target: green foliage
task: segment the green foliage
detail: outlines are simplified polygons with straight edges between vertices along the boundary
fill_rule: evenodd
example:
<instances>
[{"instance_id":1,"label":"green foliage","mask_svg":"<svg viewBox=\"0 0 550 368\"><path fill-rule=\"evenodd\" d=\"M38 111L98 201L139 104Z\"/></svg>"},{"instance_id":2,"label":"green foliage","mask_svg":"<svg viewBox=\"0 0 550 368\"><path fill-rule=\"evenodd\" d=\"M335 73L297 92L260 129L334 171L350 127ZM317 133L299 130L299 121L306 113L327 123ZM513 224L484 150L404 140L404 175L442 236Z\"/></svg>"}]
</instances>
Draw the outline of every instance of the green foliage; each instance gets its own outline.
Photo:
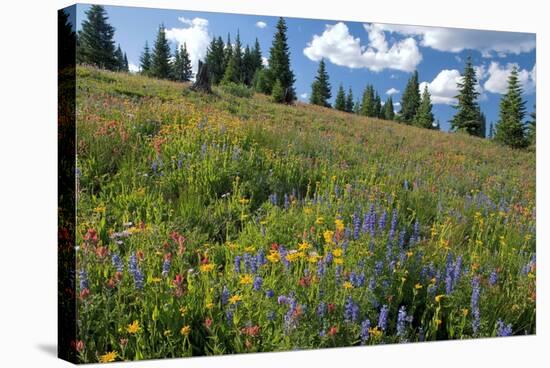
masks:
<instances>
[{"instance_id":1,"label":"green foliage","mask_svg":"<svg viewBox=\"0 0 550 368\"><path fill-rule=\"evenodd\" d=\"M263 69L257 69L254 75L253 81L253 85L256 91L262 93L267 94L271 94L272 90L273 82L272 83L273 77L269 68L265 68Z\"/></svg>"},{"instance_id":2,"label":"green foliage","mask_svg":"<svg viewBox=\"0 0 550 368\"><path fill-rule=\"evenodd\" d=\"M253 89L245 85L231 82L227 83L222 84L222 90L226 91L225 92L237 97L243 97L248 98L252 97L254 93Z\"/></svg>"},{"instance_id":3,"label":"green foliage","mask_svg":"<svg viewBox=\"0 0 550 368\"><path fill-rule=\"evenodd\" d=\"M176 48L174 55L174 61L172 64L172 76L173 80L181 82L186 82L190 81L193 76L191 63L189 54L187 50L186 43L182 44L184 45L180 45L180 49Z\"/></svg>"},{"instance_id":4,"label":"green foliage","mask_svg":"<svg viewBox=\"0 0 550 368\"><path fill-rule=\"evenodd\" d=\"M386 101L383 108L383 113L384 119L389 120L394 120L395 116L394 108L393 104L393 100L391 96L389 96L386 100Z\"/></svg>"},{"instance_id":5,"label":"green foliage","mask_svg":"<svg viewBox=\"0 0 550 368\"><path fill-rule=\"evenodd\" d=\"M454 107L457 111L451 121L451 128L455 131L462 131L474 136L481 136L482 122L479 106L477 100L479 94L476 90L477 80L474 69L472 64L471 57L468 57L463 73L461 74L462 78L461 82L457 83L459 93L456 97L459 103Z\"/></svg>"},{"instance_id":6,"label":"green foliage","mask_svg":"<svg viewBox=\"0 0 550 368\"><path fill-rule=\"evenodd\" d=\"M224 45L223 41L221 37L213 37L213 38L207 50L205 61L208 64L211 82L215 85L219 84L223 78L225 72L224 65L225 54L224 53Z\"/></svg>"},{"instance_id":7,"label":"green foliage","mask_svg":"<svg viewBox=\"0 0 550 368\"><path fill-rule=\"evenodd\" d=\"M293 102L296 98L294 87L295 78L290 66L290 53L286 34L287 30L286 24L283 18L281 16L276 26L277 31L275 33L270 51L269 64L270 74L278 79L283 91L283 100L277 99L275 100L288 103ZM274 90L276 81L273 81L272 87Z\"/></svg>"},{"instance_id":8,"label":"green foliage","mask_svg":"<svg viewBox=\"0 0 550 368\"><path fill-rule=\"evenodd\" d=\"M353 93L351 87L350 87L347 94L345 102L345 111L349 113L352 113L354 109L354 100Z\"/></svg>"},{"instance_id":9,"label":"green foliage","mask_svg":"<svg viewBox=\"0 0 550 368\"><path fill-rule=\"evenodd\" d=\"M400 121L410 124L413 120L420 104L419 79L418 75L418 71L415 71L408 81L405 89L402 96L401 104Z\"/></svg>"},{"instance_id":10,"label":"green foliage","mask_svg":"<svg viewBox=\"0 0 550 368\"><path fill-rule=\"evenodd\" d=\"M374 117L378 116L376 109L375 93L373 85L368 84L365 89L362 97L361 108L361 114L365 116Z\"/></svg>"},{"instance_id":11,"label":"green foliage","mask_svg":"<svg viewBox=\"0 0 550 368\"><path fill-rule=\"evenodd\" d=\"M103 6L97 5L92 5L86 13L86 18L82 23L82 27L78 37L78 50L77 48L78 59L80 63L92 65L101 68L111 70L119 70L120 66L119 61L115 55L114 36L115 29L109 24L107 14Z\"/></svg>"},{"instance_id":12,"label":"green foliage","mask_svg":"<svg viewBox=\"0 0 550 368\"><path fill-rule=\"evenodd\" d=\"M346 96L342 84L340 84L335 101L335 105L334 106L336 110L342 111L346 111Z\"/></svg>"},{"instance_id":13,"label":"green foliage","mask_svg":"<svg viewBox=\"0 0 550 368\"><path fill-rule=\"evenodd\" d=\"M329 78L328 74L326 70L324 59L321 59L318 69L316 78L315 79L311 86L310 104L318 105L326 107L330 107L330 103L328 101L331 97L331 87L329 82Z\"/></svg>"},{"instance_id":14,"label":"green foliage","mask_svg":"<svg viewBox=\"0 0 550 368\"><path fill-rule=\"evenodd\" d=\"M145 75L147 75L150 73L152 61L151 60L151 54L149 46L147 40L145 43L144 49L140 57L140 65L141 73Z\"/></svg>"},{"instance_id":15,"label":"green foliage","mask_svg":"<svg viewBox=\"0 0 550 368\"><path fill-rule=\"evenodd\" d=\"M285 102L285 92L282 84L279 78L277 78L274 84L271 93L273 102L281 103Z\"/></svg>"},{"instance_id":16,"label":"green foliage","mask_svg":"<svg viewBox=\"0 0 550 368\"><path fill-rule=\"evenodd\" d=\"M158 30L152 54L151 67L150 74L154 77L161 79L167 79L171 76L170 49L168 41L166 38L165 29L164 25L161 25Z\"/></svg>"},{"instance_id":17,"label":"green foliage","mask_svg":"<svg viewBox=\"0 0 550 368\"><path fill-rule=\"evenodd\" d=\"M522 97L522 90L518 75L517 67L514 66L508 79L508 86L506 94L501 99L500 104L499 119L496 125L495 140L503 144L508 145L514 148L523 148L527 146L529 142L526 138L523 120L526 112L525 106L525 102Z\"/></svg>"},{"instance_id":18,"label":"green foliage","mask_svg":"<svg viewBox=\"0 0 550 368\"><path fill-rule=\"evenodd\" d=\"M526 130L526 138L528 141L530 145L532 145L536 144L536 106L534 106L534 108L530 115L530 119L527 121Z\"/></svg>"},{"instance_id":19,"label":"green foliage","mask_svg":"<svg viewBox=\"0 0 550 368\"><path fill-rule=\"evenodd\" d=\"M422 95L421 101L416 114L413 120L413 124L419 127L430 129L433 129L434 117L432 111L431 95L430 94L427 86L425 86Z\"/></svg>"}]
</instances>

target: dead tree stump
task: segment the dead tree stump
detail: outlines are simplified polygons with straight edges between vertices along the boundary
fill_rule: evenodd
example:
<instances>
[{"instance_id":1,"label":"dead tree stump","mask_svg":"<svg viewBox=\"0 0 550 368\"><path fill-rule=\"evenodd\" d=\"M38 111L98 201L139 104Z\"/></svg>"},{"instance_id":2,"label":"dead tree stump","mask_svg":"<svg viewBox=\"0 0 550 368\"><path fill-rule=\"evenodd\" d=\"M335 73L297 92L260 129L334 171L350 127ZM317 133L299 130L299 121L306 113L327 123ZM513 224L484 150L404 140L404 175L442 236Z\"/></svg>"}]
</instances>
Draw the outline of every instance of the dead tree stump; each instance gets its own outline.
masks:
<instances>
[{"instance_id":1,"label":"dead tree stump","mask_svg":"<svg viewBox=\"0 0 550 368\"><path fill-rule=\"evenodd\" d=\"M208 65L199 60L198 70L194 84L192 85L191 90L199 92L212 93L208 69Z\"/></svg>"}]
</instances>

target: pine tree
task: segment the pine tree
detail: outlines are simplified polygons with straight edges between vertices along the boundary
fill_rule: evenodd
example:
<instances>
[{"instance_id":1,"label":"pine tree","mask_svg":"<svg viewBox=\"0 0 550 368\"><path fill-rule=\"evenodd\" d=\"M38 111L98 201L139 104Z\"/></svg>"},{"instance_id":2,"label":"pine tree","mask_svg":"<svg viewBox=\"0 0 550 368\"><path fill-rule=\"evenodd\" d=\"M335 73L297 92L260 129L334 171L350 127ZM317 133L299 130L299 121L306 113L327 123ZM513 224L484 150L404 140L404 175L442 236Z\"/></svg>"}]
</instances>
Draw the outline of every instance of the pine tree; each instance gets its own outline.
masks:
<instances>
[{"instance_id":1,"label":"pine tree","mask_svg":"<svg viewBox=\"0 0 550 368\"><path fill-rule=\"evenodd\" d=\"M457 112L451 121L451 128L455 131L463 131L469 134L479 136L481 131L481 127L482 123L479 111L479 106L477 102L477 98L479 94L475 89L477 82L475 71L472 64L471 57L468 57L462 77L461 82L457 83L459 93L456 97L458 101L458 105L455 108Z\"/></svg>"},{"instance_id":2,"label":"pine tree","mask_svg":"<svg viewBox=\"0 0 550 368\"><path fill-rule=\"evenodd\" d=\"M182 81L182 75L183 67L179 48L176 46L174 53L173 60L171 63L172 70L171 73L171 79L175 81Z\"/></svg>"},{"instance_id":3,"label":"pine tree","mask_svg":"<svg viewBox=\"0 0 550 368\"><path fill-rule=\"evenodd\" d=\"M484 138L486 137L486 118L485 114L481 111L480 107L478 105L478 111L480 123L479 130L477 136Z\"/></svg>"},{"instance_id":4,"label":"pine tree","mask_svg":"<svg viewBox=\"0 0 550 368\"><path fill-rule=\"evenodd\" d=\"M367 116L372 117L376 116L375 113L375 96L374 87L371 85L367 85L364 91L361 104L361 114Z\"/></svg>"},{"instance_id":5,"label":"pine tree","mask_svg":"<svg viewBox=\"0 0 550 368\"><path fill-rule=\"evenodd\" d=\"M420 104L420 97L418 77L418 71L415 71L409 79L405 89L402 96L400 117L402 122L408 123L412 122Z\"/></svg>"},{"instance_id":6,"label":"pine tree","mask_svg":"<svg viewBox=\"0 0 550 368\"><path fill-rule=\"evenodd\" d=\"M153 50L151 64L151 75L157 78L165 79L169 78L171 74L170 55L170 48L166 37L164 25L161 25L159 28Z\"/></svg>"},{"instance_id":7,"label":"pine tree","mask_svg":"<svg viewBox=\"0 0 550 368\"><path fill-rule=\"evenodd\" d=\"M103 6L97 5L92 5L86 13L86 18L82 23L82 29L79 33L78 38L78 60L83 63L93 65L100 68L111 70L117 70L119 65L115 55L115 48L113 39L115 30L108 22L107 14Z\"/></svg>"},{"instance_id":8,"label":"pine tree","mask_svg":"<svg viewBox=\"0 0 550 368\"><path fill-rule=\"evenodd\" d=\"M186 82L190 81L193 77L192 66L189 53L188 52L187 47L185 41L183 45L184 46L180 46L180 56L182 68L182 76L181 81Z\"/></svg>"},{"instance_id":9,"label":"pine tree","mask_svg":"<svg viewBox=\"0 0 550 368\"><path fill-rule=\"evenodd\" d=\"M508 86L506 94L501 98L500 105L499 120L496 125L495 140L503 144L509 145L514 148L522 148L527 146L528 142L525 136L525 132L523 122L525 115L525 102L522 97L523 92L518 77L517 67L514 66L508 79Z\"/></svg>"},{"instance_id":10,"label":"pine tree","mask_svg":"<svg viewBox=\"0 0 550 368\"><path fill-rule=\"evenodd\" d=\"M206 56L205 60L208 65L210 76L211 83L216 85L220 83L222 79L225 72L225 58L224 45L223 41L221 37L216 38L214 37L211 42L207 50Z\"/></svg>"},{"instance_id":11,"label":"pine tree","mask_svg":"<svg viewBox=\"0 0 550 368\"><path fill-rule=\"evenodd\" d=\"M259 42L257 38L256 37L255 42L254 49L251 50L252 66L253 64L254 71L258 70L263 68L263 63L261 50Z\"/></svg>"},{"instance_id":12,"label":"pine tree","mask_svg":"<svg viewBox=\"0 0 550 368\"><path fill-rule=\"evenodd\" d=\"M283 86L280 80L280 79L277 78L273 86L272 91L272 98L274 102L281 103L285 101L285 92L283 88Z\"/></svg>"},{"instance_id":13,"label":"pine tree","mask_svg":"<svg viewBox=\"0 0 550 368\"><path fill-rule=\"evenodd\" d=\"M382 112L382 108L381 99L379 95L375 91L374 110L374 117L381 118L383 118Z\"/></svg>"},{"instance_id":14,"label":"pine tree","mask_svg":"<svg viewBox=\"0 0 550 368\"><path fill-rule=\"evenodd\" d=\"M326 107L330 107L330 103L328 101L331 97L331 87L329 82L329 78L328 74L326 70L324 59L321 59L318 69L316 78L315 79L311 86L312 89L310 99L310 104L318 105Z\"/></svg>"},{"instance_id":15,"label":"pine tree","mask_svg":"<svg viewBox=\"0 0 550 368\"><path fill-rule=\"evenodd\" d=\"M395 114L393 104L393 100L391 96L389 96L386 100L383 110L384 119L389 120L394 120Z\"/></svg>"},{"instance_id":16,"label":"pine tree","mask_svg":"<svg viewBox=\"0 0 550 368\"><path fill-rule=\"evenodd\" d=\"M290 103L296 99L295 91L293 86L295 81L294 74L290 67L290 53L286 34L287 30L286 24L283 18L280 17L276 27L277 30L274 36L270 52L269 63L270 75L275 77L279 80L284 93L284 97L283 102Z\"/></svg>"},{"instance_id":17,"label":"pine tree","mask_svg":"<svg viewBox=\"0 0 550 368\"><path fill-rule=\"evenodd\" d=\"M336 110L342 111L346 111L346 98L344 89L342 85L343 84L340 84L335 101L335 105L334 106Z\"/></svg>"},{"instance_id":18,"label":"pine tree","mask_svg":"<svg viewBox=\"0 0 550 368\"><path fill-rule=\"evenodd\" d=\"M417 126L429 129L433 128L434 117L432 111L431 95L430 94L427 86L425 86L422 94L421 101L416 114L413 120L413 124Z\"/></svg>"},{"instance_id":19,"label":"pine tree","mask_svg":"<svg viewBox=\"0 0 550 368\"><path fill-rule=\"evenodd\" d=\"M236 41L229 60L227 65L225 71L222 83L238 83L236 84L242 83L243 77L243 65L241 45L240 36L238 32L237 34Z\"/></svg>"},{"instance_id":20,"label":"pine tree","mask_svg":"<svg viewBox=\"0 0 550 368\"><path fill-rule=\"evenodd\" d=\"M529 121L527 121L526 132L526 137L530 145L532 145L536 144L536 106L534 106L534 110L531 112Z\"/></svg>"},{"instance_id":21,"label":"pine tree","mask_svg":"<svg viewBox=\"0 0 550 368\"><path fill-rule=\"evenodd\" d=\"M224 48L224 61L223 66L224 74L228 66L233 54L233 46L231 43L231 37L229 33L228 33L227 37L227 41Z\"/></svg>"},{"instance_id":22,"label":"pine tree","mask_svg":"<svg viewBox=\"0 0 550 368\"><path fill-rule=\"evenodd\" d=\"M352 89L350 86L348 92L346 99L345 106L345 111L349 113L352 113L354 108L354 101Z\"/></svg>"},{"instance_id":23,"label":"pine tree","mask_svg":"<svg viewBox=\"0 0 550 368\"><path fill-rule=\"evenodd\" d=\"M58 13L58 69L60 70L67 67L74 67L76 54L75 47L77 42L77 38L72 26L71 20L68 14L63 10L59 10ZM61 74L59 74L59 75L61 79Z\"/></svg>"},{"instance_id":24,"label":"pine tree","mask_svg":"<svg viewBox=\"0 0 550 368\"><path fill-rule=\"evenodd\" d=\"M146 75L150 72L151 66L151 55L150 51L147 40L144 47L144 50L140 57L140 65L141 73Z\"/></svg>"},{"instance_id":25,"label":"pine tree","mask_svg":"<svg viewBox=\"0 0 550 368\"><path fill-rule=\"evenodd\" d=\"M361 114L361 105L359 101L357 100L354 105L353 109L353 113L358 115Z\"/></svg>"},{"instance_id":26,"label":"pine tree","mask_svg":"<svg viewBox=\"0 0 550 368\"><path fill-rule=\"evenodd\" d=\"M254 77L255 68L253 64L252 54L249 46L247 45L244 52L242 59L243 67L243 79L242 81L245 85L250 86Z\"/></svg>"},{"instance_id":27,"label":"pine tree","mask_svg":"<svg viewBox=\"0 0 550 368\"><path fill-rule=\"evenodd\" d=\"M124 53L124 66L123 71L128 72L129 72L129 65L127 55L128 54Z\"/></svg>"},{"instance_id":28,"label":"pine tree","mask_svg":"<svg viewBox=\"0 0 550 368\"><path fill-rule=\"evenodd\" d=\"M120 45L118 45L117 50L116 48L114 56L115 54L116 65L114 70L117 71L122 71L124 67L124 55L121 49Z\"/></svg>"}]
</instances>

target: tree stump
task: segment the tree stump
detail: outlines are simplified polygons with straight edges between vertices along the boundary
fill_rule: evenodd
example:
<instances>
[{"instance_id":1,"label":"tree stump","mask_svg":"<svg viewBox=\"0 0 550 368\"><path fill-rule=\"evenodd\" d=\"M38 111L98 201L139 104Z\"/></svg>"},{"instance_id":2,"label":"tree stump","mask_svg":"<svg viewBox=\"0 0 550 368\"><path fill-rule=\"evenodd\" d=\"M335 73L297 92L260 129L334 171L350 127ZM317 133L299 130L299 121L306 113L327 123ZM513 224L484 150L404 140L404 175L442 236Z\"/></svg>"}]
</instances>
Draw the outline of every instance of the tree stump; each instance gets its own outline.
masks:
<instances>
[{"instance_id":1,"label":"tree stump","mask_svg":"<svg viewBox=\"0 0 550 368\"><path fill-rule=\"evenodd\" d=\"M209 78L208 65L199 60L198 70L195 81L191 88L194 91L208 93L212 93L211 86Z\"/></svg>"}]
</instances>

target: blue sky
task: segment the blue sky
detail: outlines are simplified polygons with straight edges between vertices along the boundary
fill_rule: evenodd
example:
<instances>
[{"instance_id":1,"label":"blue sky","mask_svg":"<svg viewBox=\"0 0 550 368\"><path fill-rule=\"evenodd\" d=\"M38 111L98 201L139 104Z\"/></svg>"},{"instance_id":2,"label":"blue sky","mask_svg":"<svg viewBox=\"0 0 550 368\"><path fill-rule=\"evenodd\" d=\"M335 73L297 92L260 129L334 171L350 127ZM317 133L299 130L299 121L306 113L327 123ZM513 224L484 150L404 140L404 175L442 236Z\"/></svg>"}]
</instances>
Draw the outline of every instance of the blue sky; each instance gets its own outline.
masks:
<instances>
[{"instance_id":1,"label":"blue sky","mask_svg":"<svg viewBox=\"0 0 550 368\"><path fill-rule=\"evenodd\" d=\"M366 18L364 23L333 20L313 20L286 17L292 68L296 76L295 88L300 99L307 101L320 59L325 58L334 97L341 82L346 90L351 86L355 98L359 99L367 83L373 84L384 101L391 93L395 104L399 102L408 79L413 71L417 68L422 88L426 83L432 95L433 111L443 130L449 130L449 121L454 113L453 105L456 92L456 83L467 56L471 56L480 80L478 90L480 94L479 102L489 124L498 120L498 104L506 86L506 81L513 64L519 68L527 110L531 111L535 102L536 61L535 34L400 25L378 24ZM252 44L258 38L264 57L268 58L277 17L130 7L105 6L110 22L115 28L115 40L127 54L131 67L137 67L145 41L152 47L159 24L164 24L172 47L179 43L187 42L193 63L203 57L211 37L220 35L225 39L230 32L233 42L238 29L243 45ZM76 10L78 30L85 17L85 11L89 9L89 5L78 5ZM396 105L394 110L399 111L401 106Z\"/></svg>"}]
</instances>

